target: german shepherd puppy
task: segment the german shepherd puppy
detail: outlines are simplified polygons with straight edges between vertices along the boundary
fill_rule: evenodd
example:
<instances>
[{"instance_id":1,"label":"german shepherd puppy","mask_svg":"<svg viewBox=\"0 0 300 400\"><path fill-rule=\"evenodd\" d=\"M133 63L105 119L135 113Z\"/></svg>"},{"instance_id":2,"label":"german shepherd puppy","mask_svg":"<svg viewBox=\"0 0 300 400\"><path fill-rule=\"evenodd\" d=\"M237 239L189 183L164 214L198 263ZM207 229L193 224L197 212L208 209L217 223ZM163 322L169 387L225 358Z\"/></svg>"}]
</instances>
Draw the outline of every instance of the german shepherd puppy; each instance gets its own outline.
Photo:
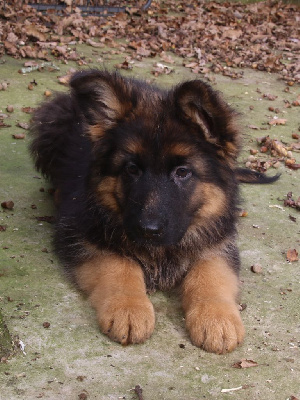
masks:
<instances>
[{"instance_id":1,"label":"german shepherd puppy","mask_svg":"<svg viewBox=\"0 0 300 400\"><path fill-rule=\"evenodd\" d=\"M68 274L80 289L86 292L96 312L101 331L122 344L141 343L151 336L155 322L154 309L146 293L157 289L166 290L180 284L185 321L192 343L210 352L221 353L230 352L243 341L245 332L237 304L240 262L236 242L236 230L238 191L238 181L264 183L275 181L277 176L270 178L255 172L235 168L240 145L240 135L234 121L235 113L210 86L199 80L185 82L167 91L137 80L124 78L118 74L105 71L91 70L77 72L70 81L70 93L60 94L37 110L33 118L31 151L37 168L52 182L57 190L57 220L55 236L55 248Z\"/></svg>"}]
</instances>

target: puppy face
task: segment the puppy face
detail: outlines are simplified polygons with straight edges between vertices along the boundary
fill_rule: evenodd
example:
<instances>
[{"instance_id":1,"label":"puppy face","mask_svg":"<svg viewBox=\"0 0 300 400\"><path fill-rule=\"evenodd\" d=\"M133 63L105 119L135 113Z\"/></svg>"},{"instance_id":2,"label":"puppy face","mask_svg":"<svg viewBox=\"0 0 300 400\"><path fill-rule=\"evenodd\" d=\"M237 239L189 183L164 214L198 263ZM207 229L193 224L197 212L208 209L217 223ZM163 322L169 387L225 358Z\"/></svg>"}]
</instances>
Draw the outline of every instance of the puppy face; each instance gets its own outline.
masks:
<instances>
[{"instance_id":1,"label":"puppy face","mask_svg":"<svg viewBox=\"0 0 300 400\"><path fill-rule=\"evenodd\" d=\"M73 92L82 108L87 122L87 131L94 145L90 184L98 205L105 207L119 219L129 240L141 245L168 246L177 244L187 235L226 213L231 201L230 193L234 185L234 179L232 170L238 150L238 137L235 129L232 125L232 112L223 100L205 84L200 81L187 82L168 92L134 81L124 80L118 75L113 76L98 72L93 75L76 75L72 81Z\"/></svg>"}]
</instances>

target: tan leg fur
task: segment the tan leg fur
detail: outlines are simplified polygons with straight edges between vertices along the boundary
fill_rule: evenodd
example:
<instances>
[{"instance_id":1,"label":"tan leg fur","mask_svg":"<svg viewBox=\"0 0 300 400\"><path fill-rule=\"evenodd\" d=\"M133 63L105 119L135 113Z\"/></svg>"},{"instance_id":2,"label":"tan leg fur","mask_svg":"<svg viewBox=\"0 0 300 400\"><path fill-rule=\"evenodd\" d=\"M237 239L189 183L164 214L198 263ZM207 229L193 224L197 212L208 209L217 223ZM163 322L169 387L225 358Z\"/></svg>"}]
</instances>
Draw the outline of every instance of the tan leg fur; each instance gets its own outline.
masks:
<instances>
[{"instance_id":1,"label":"tan leg fur","mask_svg":"<svg viewBox=\"0 0 300 400\"><path fill-rule=\"evenodd\" d=\"M99 324L102 332L106 334L113 340L126 345L130 343L141 343L151 336L154 329L155 322L155 318L153 306L146 294L146 290L143 273L140 267L132 260L115 255L101 252L98 256L80 266L77 270L77 282L82 290L88 294L92 305L96 310Z\"/></svg>"},{"instance_id":2,"label":"tan leg fur","mask_svg":"<svg viewBox=\"0 0 300 400\"><path fill-rule=\"evenodd\" d=\"M182 288L182 294L183 308L185 312L186 326L194 345L204 348L207 351L222 354L234 350L243 340L245 332L236 301L239 290L239 283L238 278L225 260L217 256L207 260L201 261L193 267L184 280Z\"/></svg>"}]
</instances>

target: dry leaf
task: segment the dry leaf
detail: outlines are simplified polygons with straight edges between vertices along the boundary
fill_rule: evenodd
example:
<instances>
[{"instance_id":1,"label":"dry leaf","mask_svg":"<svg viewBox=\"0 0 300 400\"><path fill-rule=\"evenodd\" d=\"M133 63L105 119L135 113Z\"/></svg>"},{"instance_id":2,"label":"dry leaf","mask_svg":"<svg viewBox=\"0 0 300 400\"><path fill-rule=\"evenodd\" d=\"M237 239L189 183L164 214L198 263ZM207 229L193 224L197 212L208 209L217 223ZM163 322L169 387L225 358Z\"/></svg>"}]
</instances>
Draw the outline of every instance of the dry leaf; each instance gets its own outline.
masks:
<instances>
[{"instance_id":1,"label":"dry leaf","mask_svg":"<svg viewBox=\"0 0 300 400\"><path fill-rule=\"evenodd\" d=\"M280 118L275 118L269 121L269 125L273 125L271 126L278 125L285 125L287 121L286 119Z\"/></svg>"},{"instance_id":2,"label":"dry leaf","mask_svg":"<svg viewBox=\"0 0 300 400\"><path fill-rule=\"evenodd\" d=\"M293 262L298 261L298 253L296 249L289 249L287 252L287 259L289 262Z\"/></svg>"},{"instance_id":3,"label":"dry leaf","mask_svg":"<svg viewBox=\"0 0 300 400\"><path fill-rule=\"evenodd\" d=\"M28 130L29 128L29 123L24 122L20 122L16 124L18 125L17 126L22 128L23 129Z\"/></svg>"},{"instance_id":4,"label":"dry leaf","mask_svg":"<svg viewBox=\"0 0 300 400\"><path fill-rule=\"evenodd\" d=\"M25 139L25 134L23 133L16 133L18 134L14 134L12 135L14 139L19 139L17 140L21 139Z\"/></svg>"},{"instance_id":5,"label":"dry leaf","mask_svg":"<svg viewBox=\"0 0 300 400\"><path fill-rule=\"evenodd\" d=\"M5 201L1 203L1 207L5 209L12 210L14 207L14 202L11 200L7 200L9 201Z\"/></svg>"},{"instance_id":6,"label":"dry leaf","mask_svg":"<svg viewBox=\"0 0 300 400\"><path fill-rule=\"evenodd\" d=\"M247 126L249 127L248 128L255 130L259 130L260 129L256 126L251 124Z\"/></svg>"},{"instance_id":7,"label":"dry leaf","mask_svg":"<svg viewBox=\"0 0 300 400\"><path fill-rule=\"evenodd\" d=\"M35 110L35 108L29 107L22 107L22 112L29 114L33 113Z\"/></svg>"},{"instance_id":8,"label":"dry leaf","mask_svg":"<svg viewBox=\"0 0 300 400\"><path fill-rule=\"evenodd\" d=\"M232 365L233 368L237 368L241 369L254 367L258 366L258 363L252 360L246 359L242 359L242 360Z\"/></svg>"},{"instance_id":9,"label":"dry leaf","mask_svg":"<svg viewBox=\"0 0 300 400\"><path fill-rule=\"evenodd\" d=\"M229 30L225 30L222 36L223 38L227 38L232 40L234 41L239 38L239 37L243 35L243 34L242 30L228 29Z\"/></svg>"},{"instance_id":10,"label":"dry leaf","mask_svg":"<svg viewBox=\"0 0 300 400\"><path fill-rule=\"evenodd\" d=\"M25 25L24 23L24 28L28 36L38 40L41 41L46 41L47 38L45 34L40 31L40 26L38 26L35 24Z\"/></svg>"},{"instance_id":11,"label":"dry leaf","mask_svg":"<svg viewBox=\"0 0 300 400\"><path fill-rule=\"evenodd\" d=\"M292 192L288 192L284 201L284 206L286 206L290 207L295 208L295 209L300 211L300 196L296 202L293 198L292 199L293 195Z\"/></svg>"},{"instance_id":12,"label":"dry leaf","mask_svg":"<svg viewBox=\"0 0 300 400\"><path fill-rule=\"evenodd\" d=\"M106 46L102 43L97 42L93 41L95 40L89 39L85 42L88 44L93 47L100 48L102 48Z\"/></svg>"},{"instance_id":13,"label":"dry leaf","mask_svg":"<svg viewBox=\"0 0 300 400\"><path fill-rule=\"evenodd\" d=\"M172 64L175 62L173 58L169 55L168 55L164 52L163 51L160 55L160 58L165 62Z\"/></svg>"},{"instance_id":14,"label":"dry leaf","mask_svg":"<svg viewBox=\"0 0 300 400\"><path fill-rule=\"evenodd\" d=\"M248 216L248 212L246 210L242 209L240 210L239 211L238 216L241 217L247 217Z\"/></svg>"},{"instance_id":15,"label":"dry leaf","mask_svg":"<svg viewBox=\"0 0 300 400\"><path fill-rule=\"evenodd\" d=\"M146 49L147 48L142 47L138 47L137 50L137 55L139 55L145 57L149 57L151 55L151 51Z\"/></svg>"}]
</instances>

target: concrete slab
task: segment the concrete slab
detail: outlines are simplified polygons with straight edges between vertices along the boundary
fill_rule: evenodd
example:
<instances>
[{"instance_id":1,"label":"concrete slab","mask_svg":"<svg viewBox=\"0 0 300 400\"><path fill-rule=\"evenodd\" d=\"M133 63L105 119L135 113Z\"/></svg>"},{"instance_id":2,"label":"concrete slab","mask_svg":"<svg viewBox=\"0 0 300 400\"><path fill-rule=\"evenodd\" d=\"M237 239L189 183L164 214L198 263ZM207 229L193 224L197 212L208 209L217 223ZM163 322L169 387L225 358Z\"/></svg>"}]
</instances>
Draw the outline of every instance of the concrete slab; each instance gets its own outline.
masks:
<instances>
[{"instance_id":1,"label":"concrete slab","mask_svg":"<svg viewBox=\"0 0 300 400\"><path fill-rule=\"evenodd\" d=\"M7 227L0 235L0 308L15 344L24 344L24 349L17 348L6 362L0 364L0 397L4 399L124 399L141 399L140 395L133 389L138 385L143 389L143 399L185 400L216 399L263 400L286 399L292 396L300 397L300 370L299 261L291 263L286 260L286 253L289 248L299 249L299 213L294 209L283 207L282 199L291 190L296 198L300 195L300 171L293 171L281 165L279 169L282 175L280 181L268 186L243 185L242 189L243 207L249 215L239 221L239 239L243 268L241 276L243 287L241 302L248 306L242 313L247 332L245 343L231 354L220 356L208 354L192 345L185 331L183 317L176 293L156 293L151 296L156 312L156 328L152 338L142 345L123 347L112 342L99 332L93 311L85 299L62 276L59 265L51 246L52 225L36 218L54 215L51 195L47 192L51 186L34 171L27 149L29 139L14 140L12 134L25 131L15 126L19 122L27 122L30 116L21 111L22 107L34 107L43 97L45 90L64 90L57 82L57 75L63 75L72 65L58 64L62 72L34 72L24 75L17 73L22 65L21 61L5 57L6 62L0 68L0 80L9 83L8 90L0 92L0 112L7 114L6 105L12 104L15 111L3 120L11 128L0 128L0 170L1 178L0 201L13 200L15 204L13 210L0 209L0 225ZM292 143L291 134L299 129L299 107L285 108L286 100L292 102L299 94L299 87L291 87L289 92L285 92L285 84L274 75L246 70L243 78L235 81L222 76L210 76L213 85L225 93L226 98L241 114L240 122L244 135L245 150L241 154L241 164L248 158L250 148L256 148L256 137L268 134L286 143ZM175 59L174 73L154 78L150 73L153 60L136 63L132 71L123 73L146 78L163 85L171 85L183 79L199 78L181 66L181 59ZM100 55L104 60L102 65L94 61L88 66L111 67L122 60L121 56L107 54L80 45L78 49L96 60ZM281 109L279 117L287 119L286 125L270 127L267 123L273 113L267 109L270 105ZM250 359L257 363L257 367L240 369L231 367L243 359ZM256 263L262 264L262 274L254 274L250 267ZM272 102L263 97L263 92L279 96ZM28 84L34 80L39 84L29 91ZM299 164L300 153L293 153ZM258 126L258 130L249 129L249 125Z\"/></svg>"}]
</instances>

